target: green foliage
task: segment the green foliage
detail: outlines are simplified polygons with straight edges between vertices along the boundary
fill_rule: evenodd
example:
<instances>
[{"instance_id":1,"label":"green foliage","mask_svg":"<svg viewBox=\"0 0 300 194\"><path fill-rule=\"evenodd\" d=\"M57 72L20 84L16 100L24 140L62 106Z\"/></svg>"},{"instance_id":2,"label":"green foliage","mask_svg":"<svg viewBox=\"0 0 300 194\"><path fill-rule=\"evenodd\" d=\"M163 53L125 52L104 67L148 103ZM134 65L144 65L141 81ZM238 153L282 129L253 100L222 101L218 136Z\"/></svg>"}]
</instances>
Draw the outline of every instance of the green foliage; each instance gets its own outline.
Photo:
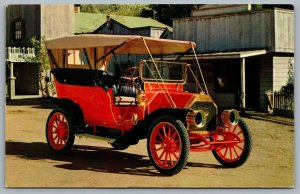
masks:
<instances>
[{"instance_id":1,"label":"green foliage","mask_svg":"<svg viewBox=\"0 0 300 194\"><path fill-rule=\"evenodd\" d=\"M83 12L96 13L111 14L115 15L132 16L140 16L142 11L144 10L148 10L150 5L144 4L101 4L97 5L95 4L83 4L85 5L81 5L81 11Z\"/></svg>"},{"instance_id":2,"label":"green foliage","mask_svg":"<svg viewBox=\"0 0 300 194\"><path fill-rule=\"evenodd\" d=\"M35 58L32 59L34 63L39 63L40 65L40 71L47 70L51 69L50 68L50 63L48 57L47 51L44 39L44 37L43 36L41 40L39 40L35 37L33 37L32 39L31 37L31 42L32 46L35 50Z\"/></svg>"},{"instance_id":3,"label":"green foliage","mask_svg":"<svg viewBox=\"0 0 300 194\"><path fill-rule=\"evenodd\" d=\"M151 4L149 9L142 12L141 16L146 17L152 17L161 22L167 25L172 26L172 19L176 18L189 17L191 13L191 11L199 8L203 5L201 4Z\"/></svg>"},{"instance_id":4,"label":"green foliage","mask_svg":"<svg viewBox=\"0 0 300 194\"><path fill-rule=\"evenodd\" d=\"M251 7L252 5L252 10L263 10L263 5L261 4L252 4Z\"/></svg>"},{"instance_id":5,"label":"green foliage","mask_svg":"<svg viewBox=\"0 0 300 194\"><path fill-rule=\"evenodd\" d=\"M286 94L293 94L294 92L294 85L295 84L291 83L286 84L288 85L282 86L281 91Z\"/></svg>"},{"instance_id":6,"label":"green foliage","mask_svg":"<svg viewBox=\"0 0 300 194\"><path fill-rule=\"evenodd\" d=\"M271 10L275 8L289 9L292 10L294 9L293 5L287 4L251 4L252 8L252 10L257 10L255 11L264 10Z\"/></svg>"},{"instance_id":7,"label":"green foliage","mask_svg":"<svg viewBox=\"0 0 300 194\"><path fill-rule=\"evenodd\" d=\"M294 70L294 58L290 58L288 62L288 79L287 84L291 84L294 85L294 75L295 77Z\"/></svg>"},{"instance_id":8,"label":"green foliage","mask_svg":"<svg viewBox=\"0 0 300 194\"><path fill-rule=\"evenodd\" d=\"M99 5L93 4L81 4L81 12L99 13L116 15L129 16L151 17L167 25L172 26L172 19L176 18L189 17L192 9L193 10L197 9L203 5L201 4L103 4Z\"/></svg>"},{"instance_id":9,"label":"green foliage","mask_svg":"<svg viewBox=\"0 0 300 194\"><path fill-rule=\"evenodd\" d=\"M286 85L281 88L281 91L285 93L286 94L293 94L294 92L294 75L295 77L294 70L294 58L291 57L288 62L288 80Z\"/></svg>"},{"instance_id":10,"label":"green foliage","mask_svg":"<svg viewBox=\"0 0 300 194\"><path fill-rule=\"evenodd\" d=\"M98 9L98 5L92 4L83 4L85 5L81 5L80 8L82 12L94 13L98 13L99 12Z\"/></svg>"},{"instance_id":11,"label":"green foliage","mask_svg":"<svg viewBox=\"0 0 300 194\"><path fill-rule=\"evenodd\" d=\"M45 39L43 36L41 40L40 40L35 37L33 37L32 39L31 37L31 42L32 46L35 50L35 58L33 58L31 62L40 64L39 69L39 88L41 92L43 97L45 98L55 95L56 93L53 81L48 82L44 79L50 74L50 64L49 60L45 43Z\"/></svg>"}]
</instances>

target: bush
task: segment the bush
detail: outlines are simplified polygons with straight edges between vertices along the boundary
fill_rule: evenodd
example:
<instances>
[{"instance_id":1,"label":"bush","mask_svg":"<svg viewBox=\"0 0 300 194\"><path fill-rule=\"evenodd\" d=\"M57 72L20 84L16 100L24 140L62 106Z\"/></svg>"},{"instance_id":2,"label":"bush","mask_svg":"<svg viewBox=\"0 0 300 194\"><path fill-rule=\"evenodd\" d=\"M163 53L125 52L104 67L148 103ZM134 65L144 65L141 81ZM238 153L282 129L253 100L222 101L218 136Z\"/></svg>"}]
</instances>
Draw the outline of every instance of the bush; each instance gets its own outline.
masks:
<instances>
[{"instance_id":1,"label":"bush","mask_svg":"<svg viewBox=\"0 0 300 194\"><path fill-rule=\"evenodd\" d=\"M283 93L288 94L293 94L294 92L294 84L292 83L288 83L288 84L282 87L281 90Z\"/></svg>"}]
</instances>

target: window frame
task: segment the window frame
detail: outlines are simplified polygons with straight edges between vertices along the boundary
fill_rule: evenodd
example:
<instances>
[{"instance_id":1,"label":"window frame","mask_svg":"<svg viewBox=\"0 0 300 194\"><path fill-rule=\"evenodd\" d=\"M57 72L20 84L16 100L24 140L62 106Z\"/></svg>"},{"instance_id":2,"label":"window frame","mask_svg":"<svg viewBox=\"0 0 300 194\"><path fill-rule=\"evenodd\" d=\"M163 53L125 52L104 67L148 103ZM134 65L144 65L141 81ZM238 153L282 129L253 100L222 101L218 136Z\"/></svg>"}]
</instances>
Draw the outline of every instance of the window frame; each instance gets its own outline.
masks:
<instances>
[{"instance_id":1,"label":"window frame","mask_svg":"<svg viewBox=\"0 0 300 194\"><path fill-rule=\"evenodd\" d=\"M17 19L13 21L13 39L17 41L23 40L25 37L25 21L22 19Z\"/></svg>"}]
</instances>

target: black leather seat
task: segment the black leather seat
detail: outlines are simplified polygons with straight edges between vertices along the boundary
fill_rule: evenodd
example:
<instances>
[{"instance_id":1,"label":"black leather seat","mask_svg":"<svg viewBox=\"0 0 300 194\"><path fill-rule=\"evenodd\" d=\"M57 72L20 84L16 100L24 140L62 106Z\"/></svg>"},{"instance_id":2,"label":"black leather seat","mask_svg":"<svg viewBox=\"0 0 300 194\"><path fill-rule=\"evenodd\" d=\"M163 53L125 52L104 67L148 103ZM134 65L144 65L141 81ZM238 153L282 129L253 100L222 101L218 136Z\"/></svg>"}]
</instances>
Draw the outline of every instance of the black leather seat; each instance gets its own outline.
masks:
<instances>
[{"instance_id":1,"label":"black leather seat","mask_svg":"<svg viewBox=\"0 0 300 194\"><path fill-rule=\"evenodd\" d=\"M119 96L121 96L136 97L138 93L138 89L135 86L131 85L118 85L116 86L117 88L117 93L114 95Z\"/></svg>"}]
</instances>

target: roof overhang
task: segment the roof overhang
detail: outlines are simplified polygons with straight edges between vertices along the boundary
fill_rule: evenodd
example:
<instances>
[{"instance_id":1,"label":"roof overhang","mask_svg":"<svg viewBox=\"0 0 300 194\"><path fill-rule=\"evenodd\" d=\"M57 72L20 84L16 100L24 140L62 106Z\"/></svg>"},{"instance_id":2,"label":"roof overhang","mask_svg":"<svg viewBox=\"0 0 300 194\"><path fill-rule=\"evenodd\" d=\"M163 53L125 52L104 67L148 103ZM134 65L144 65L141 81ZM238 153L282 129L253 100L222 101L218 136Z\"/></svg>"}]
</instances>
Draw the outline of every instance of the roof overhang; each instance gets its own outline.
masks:
<instances>
[{"instance_id":1,"label":"roof overhang","mask_svg":"<svg viewBox=\"0 0 300 194\"><path fill-rule=\"evenodd\" d=\"M267 54L267 50L263 49L261 50L242 51L228 52L211 53L197 54L197 58L200 59L231 59L244 58L261 55Z\"/></svg>"}]
</instances>

